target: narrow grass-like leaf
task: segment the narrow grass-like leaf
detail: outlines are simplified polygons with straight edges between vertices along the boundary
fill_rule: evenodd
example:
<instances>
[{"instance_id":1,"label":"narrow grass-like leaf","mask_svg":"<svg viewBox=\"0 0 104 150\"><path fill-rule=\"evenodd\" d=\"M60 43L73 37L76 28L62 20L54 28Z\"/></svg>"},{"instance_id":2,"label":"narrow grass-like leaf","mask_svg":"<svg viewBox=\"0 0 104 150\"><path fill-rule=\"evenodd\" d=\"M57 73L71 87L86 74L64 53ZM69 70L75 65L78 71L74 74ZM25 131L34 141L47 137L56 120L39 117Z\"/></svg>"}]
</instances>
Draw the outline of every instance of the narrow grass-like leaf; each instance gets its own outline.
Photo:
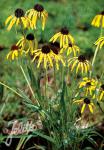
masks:
<instances>
[{"instance_id":1,"label":"narrow grass-like leaf","mask_svg":"<svg viewBox=\"0 0 104 150\"><path fill-rule=\"evenodd\" d=\"M55 144L55 140L51 137L37 131L34 131L33 133L45 139L50 142Z\"/></svg>"},{"instance_id":2,"label":"narrow grass-like leaf","mask_svg":"<svg viewBox=\"0 0 104 150\"><path fill-rule=\"evenodd\" d=\"M4 86L2 85L0 85L0 100L2 100L3 96Z\"/></svg>"},{"instance_id":3,"label":"narrow grass-like leaf","mask_svg":"<svg viewBox=\"0 0 104 150\"><path fill-rule=\"evenodd\" d=\"M32 70L33 69L31 69L27 66L28 73L30 78L32 87L34 87L35 91L39 98L40 98L40 82L38 76L36 81L36 78Z\"/></svg>"}]
</instances>

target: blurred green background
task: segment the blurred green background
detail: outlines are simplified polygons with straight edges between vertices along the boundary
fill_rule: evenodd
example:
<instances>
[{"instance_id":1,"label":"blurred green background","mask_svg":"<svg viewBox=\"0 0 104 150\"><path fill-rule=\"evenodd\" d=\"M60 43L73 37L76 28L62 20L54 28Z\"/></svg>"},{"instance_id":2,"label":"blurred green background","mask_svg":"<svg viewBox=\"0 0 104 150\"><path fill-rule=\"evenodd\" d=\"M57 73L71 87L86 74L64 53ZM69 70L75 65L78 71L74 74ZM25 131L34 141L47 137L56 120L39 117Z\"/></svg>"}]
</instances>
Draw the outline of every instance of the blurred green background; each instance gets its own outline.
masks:
<instances>
[{"instance_id":1,"label":"blurred green background","mask_svg":"<svg viewBox=\"0 0 104 150\"><path fill-rule=\"evenodd\" d=\"M48 42L51 37L52 36L64 26L67 26L75 39L76 43L81 49L82 53L84 53L89 57L87 58L92 58L95 48L94 43L97 39L98 38L100 33L100 29L98 28L93 27L90 25L92 20L95 15L103 10L104 10L104 0L38 0L6 0L0 0L0 80L6 83L12 87L21 87L21 83L24 83L23 78L23 76L20 76L20 71L16 65L16 63L7 61L5 57L9 50L12 44L13 44L19 40L21 33L16 34L15 29L14 27L9 33L4 25L6 18L14 12L16 8L23 8L25 11L31 8L33 8L34 4L39 3L43 5L48 12L49 13L49 17L46 26L45 30L41 35L41 29L39 26L37 33L39 36L38 40L42 40L44 42ZM8 91L8 96L6 95L3 99L3 101L1 98L1 103L0 107L2 108L7 98L10 99L6 103L5 108L3 112L1 117L4 119L9 115L17 117L19 113L24 115L25 111L25 110L20 111L20 102L12 93ZM102 73L104 69L103 63L104 59L104 47L99 53L97 57L95 70L96 69L97 70L94 74L101 76ZM18 111L18 114L14 113Z\"/></svg>"}]
</instances>

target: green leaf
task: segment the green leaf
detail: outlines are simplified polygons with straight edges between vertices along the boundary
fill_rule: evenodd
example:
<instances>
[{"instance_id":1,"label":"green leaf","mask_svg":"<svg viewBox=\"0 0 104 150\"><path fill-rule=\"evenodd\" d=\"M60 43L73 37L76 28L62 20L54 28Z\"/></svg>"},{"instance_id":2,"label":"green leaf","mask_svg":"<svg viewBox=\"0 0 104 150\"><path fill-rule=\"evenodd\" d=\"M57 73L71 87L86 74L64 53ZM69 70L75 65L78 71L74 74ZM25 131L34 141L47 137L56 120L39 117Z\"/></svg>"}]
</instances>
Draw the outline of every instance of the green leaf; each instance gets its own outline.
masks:
<instances>
[{"instance_id":1,"label":"green leaf","mask_svg":"<svg viewBox=\"0 0 104 150\"><path fill-rule=\"evenodd\" d=\"M89 140L90 144L91 142L94 147L98 147L98 145L94 139L90 137L88 137L88 142Z\"/></svg>"},{"instance_id":2,"label":"green leaf","mask_svg":"<svg viewBox=\"0 0 104 150\"><path fill-rule=\"evenodd\" d=\"M82 150L95 150L95 149L91 147L87 147Z\"/></svg>"},{"instance_id":3,"label":"green leaf","mask_svg":"<svg viewBox=\"0 0 104 150\"><path fill-rule=\"evenodd\" d=\"M65 102L64 98L66 85L65 84L65 80L63 83L63 87L61 95L60 104L62 109L65 114L66 114L66 109Z\"/></svg>"},{"instance_id":4,"label":"green leaf","mask_svg":"<svg viewBox=\"0 0 104 150\"><path fill-rule=\"evenodd\" d=\"M54 139L51 137L37 131L33 131L33 133L47 140L47 141L51 141L50 142L55 144L56 143Z\"/></svg>"},{"instance_id":5,"label":"green leaf","mask_svg":"<svg viewBox=\"0 0 104 150\"><path fill-rule=\"evenodd\" d=\"M31 81L31 85L35 88L35 90L39 98L40 98L40 80L38 76L36 81L36 78L32 70L32 69L27 66L28 73Z\"/></svg>"},{"instance_id":6,"label":"green leaf","mask_svg":"<svg viewBox=\"0 0 104 150\"><path fill-rule=\"evenodd\" d=\"M41 106L37 106L32 103L31 99L28 98L28 97L22 90L18 89L23 98L25 105L29 108L34 112L39 112L37 113L43 114L49 118L49 116L47 112L43 110Z\"/></svg>"},{"instance_id":7,"label":"green leaf","mask_svg":"<svg viewBox=\"0 0 104 150\"><path fill-rule=\"evenodd\" d=\"M4 91L4 86L2 85L0 85L0 100L2 100Z\"/></svg>"}]
</instances>

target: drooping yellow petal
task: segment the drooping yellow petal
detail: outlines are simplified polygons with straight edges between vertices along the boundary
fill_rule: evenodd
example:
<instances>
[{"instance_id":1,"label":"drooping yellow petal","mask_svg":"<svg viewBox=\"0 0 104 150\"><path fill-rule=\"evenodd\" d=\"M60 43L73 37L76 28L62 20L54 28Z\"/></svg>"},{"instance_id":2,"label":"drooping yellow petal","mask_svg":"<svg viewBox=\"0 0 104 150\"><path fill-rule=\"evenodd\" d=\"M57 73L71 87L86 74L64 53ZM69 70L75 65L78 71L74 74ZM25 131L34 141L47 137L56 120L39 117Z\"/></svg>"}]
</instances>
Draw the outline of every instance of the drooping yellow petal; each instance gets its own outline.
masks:
<instances>
[{"instance_id":1,"label":"drooping yellow petal","mask_svg":"<svg viewBox=\"0 0 104 150\"><path fill-rule=\"evenodd\" d=\"M31 9L26 12L29 18L31 19L34 14L35 16L34 11L34 9Z\"/></svg>"},{"instance_id":2,"label":"drooping yellow petal","mask_svg":"<svg viewBox=\"0 0 104 150\"><path fill-rule=\"evenodd\" d=\"M53 63L52 60L49 55L46 56L48 57L51 67L53 67Z\"/></svg>"},{"instance_id":3,"label":"drooping yellow petal","mask_svg":"<svg viewBox=\"0 0 104 150\"><path fill-rule=\"evenodd\" d=\"M91 25L95 25L96 19L97 21L97 17L96 15L92 21Z\"/></svg>"},{"instance_id":4,"label":"drooping yellow petal","mask_svg":"<svg viewBox=\"0 0 104 150\"><path fill-rule=\"evenodd\" d=\"M103 100L102 99L104 95L104 92L101 92L99 100Z\"/></svg>"},{"instance_id":5,"label":"drooping yellow petal","mask_svg":"<svg viewBox=\"0 0 104 150\"><path fill-rule=\"evenodd\" d=\"M18 26L20 22L20 21L19 17L16 21L16 26Z\"/></svg>"},{"instance_id":6,"label":"drooping yellow petal","mask_svg":"<svg viewBox=\"0 0 104 150\"><path fill-rule=\"evenodd\" d=\"M41 54L39 58L37 68L41 67L40 66L40 62L41 63L43 58L43 54Z\"/></svg>"},{"instance_id":7,"label":"drooping yellow petal","mask_svg":"<svg viewBox=\"0 0 104 150\"><path fill-rule=\"evenodd\" d=\"M18 57L18 50L15 50L14 52L14 56L17 57Z\"/></svg>"},{"instance_id":8,"label":"drooping yellow petal","mask_svg":"<svg viewBox=\"0 0 104 150\"><path fill-rule=\"evenodd\" d=\"M104 43L104 41L102 41L100 45L100 49L103 47Z\"/></svg>"},{"instance_id":9,"label":"drooping yellow petal","mask_svg":"<svg viewBox=\"0 0 104 150\"><path fill-rule=\"evenodd\" d=\"M93 112L93 110L92 105L88 104L89 109L92 114Z\"/></svg>"},{"instance_id":10,"label":"drooping yellow petal","mask_svg":"<svg viewBox=\"0 0 104 150\"><path fill-rule=\"evenodd\" d=\"M14 18L13 18L7 28L7 29L9 32L16 21L16 17Z\"/></svg>"},{"instance_id":11,"label":"drooping yellow petal","mask_svg":"<svg viewBox=\"0 0 104 150\"><path fill-rule=\"evenodd\" d=\"M34 62L36 58L40 55L41 52L36 54L35 55L32 61L33 62Z\"/></svg>"},{"instance_id":12,"label":"drooping yellow petal","mask_svg":"<svg viewBox=\"0 0 104 150\"><path fill-rule=\"evenodd\" d=\"M10 20L11 20L13 16L12 15L8 17L5 22L5 25L7 25Z\"/></svg>"},{"instance_id":13,"label":"drooping yellow petal","mask_svg":"<svg viewBox=\"0 0 104 150\"><path fill-rule=\"evenodd\" d=\"M82 71L82 75L84 72L84 68L83 63L80 63Z\"/></svg>"},{"instance_id":14,"label":"drooping yellow petal","mask_svg":"<svg viewBox=\"0 0 104 150\"><path fill-rule=\"evenodd\" d=\"M37 17L37 12L35 12L35 16L34 14L32 18L32 23L35 29L36 29L37 20L38 16Z\"/></svg>"},{"instance_id":15,"label":"drooping yellow petal","mask_svg":"<svg viewBox=\"0 0 104 150\"><path fill-rule=\"evenodd\" d=\"M88 69L85 63L83 65L85 69L86 74L88 71Z\"/></svg>"},{"instance_id":16,"label":"drooping yellow petal","mask_svg":"<svg viewBox=\"0 0 104 150\"><path fill-rule=\"evenodd\" d=\"M82 108L81 109L81 114L84 112L86 104L83 104Z\"/></svg>"},{"instance_id":17,"label":"drooping yellow petal","mask_svg":"<svg viewBox=\"0 0 104 150\"><path fill-rule=\"evenodd\" d=\"M46 70L47 66L47 62L46 53L44 56L44 67Z\"/></svg>"},{"instance_id":18,"label":"drooping yellow petal","mask_svg":"<svg viewBox=\"0 0 104 150\"><path fill-rule=\"evenodd\" d=\"M100 15L99 14L95 23L96 28L97 27L100 27L101 23L101 17L103 16Z\"/></svg>"},{"instance_id":19,"label":"drooping yellow petal","mask_svg":"<svg viewBox=\"0 0 104 150\"><path fill-rule=\"evenodd\" d=\"M13 51L11 55L12 60L14 60L15 56L15 53Z\"/></svg>"},{"instance_id":20,"label":"drooping yellow petal","mask_svg":"<svg viewBox=\"0 0 104 150\"><path fill-rule=\"evenodd\" d=\"M61 35L60 38L60 48L63 47L63 35Z\"/></svg>"},{"instance_id":21,"label":"drooping yellow petal","mask_svg":"<svg viewBox=\"0 0 104 150\"><path fill-rule=\"evenodd\" d=\"M77 59L73 64L71 68L71 70L72 72L74 68L77 63Z\"/></svg>"},{"instance_id":22,"label":"drooping yellow petal","mask_svg":"<svg viewBox=\"0 0 104 150\"><path fill-rule=\"evenodd\" d=\"M74 103L78 103L78 104L83 102L83 99L79 99L81 100L76 100L72 102Z\"/></svg>"},{"instance_id":23,"label":"drooping yellow petal","mask_svg":"<svg viewBox=\"0 0 104 150\"><path fill-rule=\"evenodd\" d=\"M11 51L7 54L6 58L9 59L10 55L11 55Z\"/></svg>"},{"instance_id":24,"label":"drooping yellow petal","mask_svg":"<svg viewBox=\"0 0 104 150\"><path fill-rule=\"evenodd\" d=\"M77 67L76 70L76 74L77 74L79 69L81 66L80 67L80 62L79 62Z\"/></svg>"},{"instance_id":25,"label":"drooping yellow petal","mask_svg":"<svg viewBox=\"0 0 104 150\"><path fill-rule=\"evenodd\" d=\"M68 33L69 41L72 43L74 43L74 38L69 34Z\"/></svg>"},{"instance_id":26,"label":"drooping yellow petal","mask_svg":"<svg viewBox=\"0 0 104 150\"><path fill-rule=\"evenodd\" d=\"M48 41L52 42L53 41L54 42L60 37L61 33L59 32L57 33Z\"/></svg>"}]
</instances>

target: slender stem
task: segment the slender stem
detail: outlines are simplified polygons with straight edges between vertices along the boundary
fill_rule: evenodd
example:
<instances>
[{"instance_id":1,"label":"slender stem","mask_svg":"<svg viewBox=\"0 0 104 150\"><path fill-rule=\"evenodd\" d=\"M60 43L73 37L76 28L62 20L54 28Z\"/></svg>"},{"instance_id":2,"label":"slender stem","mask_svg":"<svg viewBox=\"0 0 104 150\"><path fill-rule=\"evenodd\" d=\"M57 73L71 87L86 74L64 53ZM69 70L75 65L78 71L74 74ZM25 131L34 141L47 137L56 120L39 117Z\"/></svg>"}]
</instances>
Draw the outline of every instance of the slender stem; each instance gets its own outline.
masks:
<instances>
[{"instance_id":1,"label":"slender stem","mask_svg":"<svg viewBox=\"0 0 104 150\"><path fill-rule=\"evenodd\" d=\"M64 70L65 72L63 65L62 68L62 86L63 88L64 76Z\"/></svg>"},{"instance_id":2,"label":"slender stem","mask_svg":"<svg viewBox=\"0 0 104 150\"><path fill-rule=\"evenodd\" d=\"M21 22L20 21L21 31L23 32L21 32L24 38L25 38L25 34L24 30L22 26L22 20L20 20Z\"/></svg>"},{"instance_id":3,"label":"slender stem","mask_svg":"<svg viewBox=\"0 0 104 150\"><path fill-rule=\"evenodd\" d=\"M47 67L45 70L45 97L47 97Z\"/></svg>"},{"instance_id":4,"label":"slender stem","mask_svg":"<svg viewBox=\"0 0 104 150\"><path fill-rule=\"evenodd\" d=\"M100 44L98 44L95 50L94 56L92 62L92 72L91 70L90 75L91 77L92 73L94 65L96 58L99 48ZM102 35L102 28L101 26L100 34L99 39Z\"/></svg>"},{"instance_id":5,"label":"slender stem","mask_svg":"<svg viewBox=\"0 0 104 150\"><path fill-rule=\"evenodd\" d=\"M38 49L38 41L35 37L35 49Z\"/></svg>"},{"instance_id":6,"label":"slender stem","mask_svg":"<svg viewBox=\"0 0 104 150\"><path fill-rule=\"evenodd\" d=\"M7 85L1 82L0 83L0 84L4 86L19 96L22 97L22 95L21 95L16 91Z\"/></svg>"},{"instance_id":7,"label":"slender stem","mask_svg":"<svg viewBox=\"0 0 104 150\"><path fill-rule=\"evenodd\" d=\"M92 66L93 68L96 58L99 48L99 43L96 48L92 62Z\"/></svg>"},{"instance_id":8,"label":"slender stem","mask_svg":"<svg viewBox=\"0 0 104 150\"><path fill-rule=\"evenodd\" d=\"M35 99L35 100L40 107L40 104L39 103L36 99L32 88L26 75L22 66L20 65L21 70L24 76L27 83L32 94Z\"/></svg>"},{"instance_id":9,"label":"slender stem","mask_svg":"<svg viewBox=\"0 0 104 150\"><path fill-rule=\"evenodd\" d=\"M56 69L54 64L54 89L56 93L56 88L57 90L56 85Z\"/></svg>"},{"instance_id":10,"label":"slender stem","mask_svg":"<svg viewBox=\"0 0 104 150\"><path fill-rule=\"evenodd\" d=\"M104 113L104 112L99 102L97 102L97 106L98 105L100 110L101 110L102 113Z\"/></svg>"}]
</instances>

